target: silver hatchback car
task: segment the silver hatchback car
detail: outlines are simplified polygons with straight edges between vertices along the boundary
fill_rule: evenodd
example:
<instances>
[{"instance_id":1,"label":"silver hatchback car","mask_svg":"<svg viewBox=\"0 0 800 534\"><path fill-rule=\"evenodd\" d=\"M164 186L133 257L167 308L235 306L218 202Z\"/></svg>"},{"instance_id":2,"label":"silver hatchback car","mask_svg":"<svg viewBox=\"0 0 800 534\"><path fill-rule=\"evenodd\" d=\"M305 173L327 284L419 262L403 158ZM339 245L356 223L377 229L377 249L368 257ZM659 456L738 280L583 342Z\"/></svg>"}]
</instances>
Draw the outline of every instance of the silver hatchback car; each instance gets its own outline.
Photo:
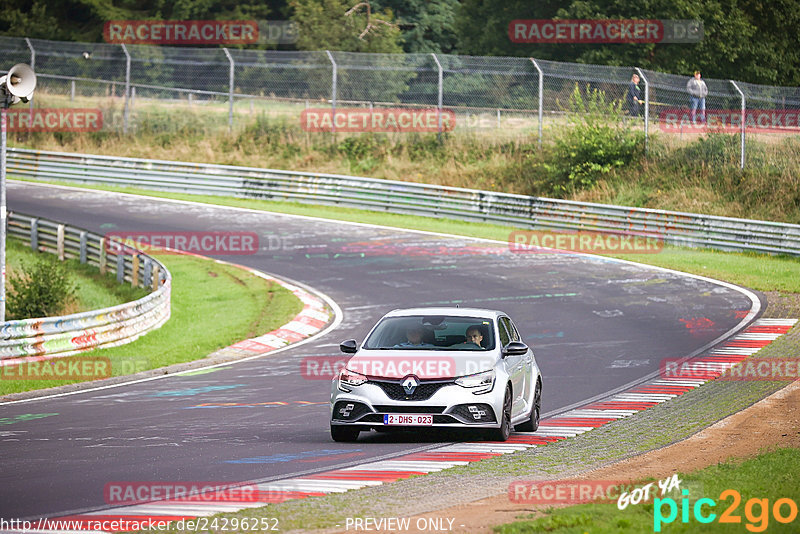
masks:
<instances>
[{"instance_id":1,"label":"silver hatchback car","mask_svg":"<svg viewBox=\"0 0 800 534\"><path fill-rule=\"evenodd\" d=\"M531 349L525 344L512 320L504 312L482 309L441 307L394 310L382 317L369 333L360 349L354 339L341 342L340 351L354 355L332 382L331 405L331 436L336 441L355 441L361 431L427 427L480 429L487 439L503 441L508 439L512 426L521 431L535 431L539 425L542 385L542 377Z\"/></svg>"}]
</instances>

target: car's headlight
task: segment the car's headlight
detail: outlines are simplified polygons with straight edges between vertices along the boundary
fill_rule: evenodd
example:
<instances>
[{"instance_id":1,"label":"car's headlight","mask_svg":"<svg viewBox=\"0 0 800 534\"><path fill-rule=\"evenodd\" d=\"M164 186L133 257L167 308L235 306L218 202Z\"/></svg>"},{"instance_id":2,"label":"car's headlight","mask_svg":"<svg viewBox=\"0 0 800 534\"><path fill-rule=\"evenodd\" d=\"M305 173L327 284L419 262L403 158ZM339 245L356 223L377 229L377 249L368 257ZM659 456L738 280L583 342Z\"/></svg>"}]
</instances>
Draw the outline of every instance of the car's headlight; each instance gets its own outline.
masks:
<instances>
[{"instance_id":1,"label":"car's headlight","mask_svg":"<svg viewBox=\"0 0 800 534\"><path fill-rule=\"evenodd\" d=\"M455 383L460 386L467 388L475 388L474 394L490 392L492 390L495 382L496 374L494 369L491 370L461 377L455 380Z\"/></svg>"},{"instance_id":2,"label":"car's headlight","mask_svg":"<svg viewBox=\"0 0 800 534\"><path fill-rule=\"evenodd\" d=\"M343 391L348 391L347 386L355 387L364 384L367 380L366 376L343 368L338 377L339 383L339 389Z\"/></svg>"}]
</instances>

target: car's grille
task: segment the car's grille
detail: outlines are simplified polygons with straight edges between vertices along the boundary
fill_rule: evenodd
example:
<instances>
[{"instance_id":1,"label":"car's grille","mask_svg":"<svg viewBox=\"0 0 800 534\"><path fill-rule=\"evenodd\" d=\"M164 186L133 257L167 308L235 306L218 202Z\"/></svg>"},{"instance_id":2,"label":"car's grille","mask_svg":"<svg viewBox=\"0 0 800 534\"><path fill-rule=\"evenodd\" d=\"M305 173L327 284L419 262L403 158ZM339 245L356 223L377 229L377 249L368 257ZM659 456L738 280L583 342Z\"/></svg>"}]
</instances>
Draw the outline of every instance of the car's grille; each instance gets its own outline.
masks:
<instances>
[{"instance_id":1,"label":"car's grille","mask_svg":"<svg viewBox=\"0 0 800 534\"><path fill-rule=\"evenodd\" d=\"M370 380L368 383L374 384L380 387L391 400L422 401L427 400L435 394L440 388L453 383L452 381L440 382L422 382L414 391L411 395L407 395L400 381L392 381Z\"/></svg>"},{"instance_id":2,"label":"car's grille","mask_svg":"<svg viewBox=\"0 0 800 534\"><path fill-rule=\"evenodd\" d=\"M493 423L497 421L493 410L489 404L479 403L473 404L464 404L455 406L449 413L466 423Z\"/></svg>"},{"instance_id":3,"label":"car's grille","mask_svg":"<svg viewBox=\"0 0 800 534\"><path fill-rule=\"evenodd\" d=\"M365 404L352 401L338 401L334 406L332 418L335 420L350 421L354 421L366 413L372 411Z\"/></svg>"},{"instance_id":4,"label":"car's grille","mask_svg":"<svg viewBox=\"0 0 800 534\"><path fill-rule=\"evenodd\" d=\"M386 413L404 413L441 414L444 410L446 406L403 406L381 405L375 405L374 407L377 412Z\"/></svg>"}]
</instances>

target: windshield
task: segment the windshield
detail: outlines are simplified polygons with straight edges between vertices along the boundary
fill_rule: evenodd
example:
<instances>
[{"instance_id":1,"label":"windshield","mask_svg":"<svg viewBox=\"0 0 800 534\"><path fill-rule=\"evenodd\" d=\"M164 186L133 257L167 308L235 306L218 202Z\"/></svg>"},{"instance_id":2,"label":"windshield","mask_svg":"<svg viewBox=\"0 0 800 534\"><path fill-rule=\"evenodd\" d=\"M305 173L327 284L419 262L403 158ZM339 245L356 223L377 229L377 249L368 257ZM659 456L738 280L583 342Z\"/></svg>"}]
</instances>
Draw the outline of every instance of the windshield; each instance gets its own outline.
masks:
<instances>
[{"instance_id":1,"label":"windshield","mask_svg":"<svg viewBox=\"0 0 800 534\"><path fill-rule=\"evenodd\" d=\"M485 318L450 316L437 316L409 316L384 318L365 342L363 348L382 350L394 349L405 350L441 350L482 351L495 349L492 320Z\"/></svg>"}]
</instances>

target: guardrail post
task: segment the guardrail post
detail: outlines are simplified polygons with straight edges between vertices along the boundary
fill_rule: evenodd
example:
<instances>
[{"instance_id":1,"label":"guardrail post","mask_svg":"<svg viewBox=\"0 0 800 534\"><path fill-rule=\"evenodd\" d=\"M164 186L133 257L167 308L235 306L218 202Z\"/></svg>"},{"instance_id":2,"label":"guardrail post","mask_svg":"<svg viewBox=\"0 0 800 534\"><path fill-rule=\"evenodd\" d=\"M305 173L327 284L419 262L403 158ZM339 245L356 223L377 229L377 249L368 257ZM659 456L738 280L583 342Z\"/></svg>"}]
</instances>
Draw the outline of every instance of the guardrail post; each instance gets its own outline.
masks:
<instances>
[{"instance_id":1,"label":"guardrail post","mask_svg":"<svg viewBox=\"0 0 800 534\"><path fill-rule=\"evenodd\" d=\"M106 237L101 237L99 241L99 270L101 275L106 275L107 265Z\"/></svg>"},{"instance_id":2,"label":"guardrail post","mask_svg":"<svg viewBox=\"0 0 800 534\"><path fill-rule=\"evenodd\" d=\"M538 145L541 150L542 146L543 128L542 122L543 120L543 72L534 58L529 58L536 69L538 74Z\"/></svg>"},{"instance_id":3,"label":"guardrail post","mask_svg":"<svg viewBox=\"0 0 800 534\"><path fill-rule=\"evenodd\" d=\"M648 151L648 141L649 113L649 82L640 68L636 67L635 69L644 83L644 123L645 145L645 155Z\"/></svg>"},{"instance_id":4,"label":"guardrail post","mask_svg":"<svg viewBox=\"0 0 800 534\"><path fill-rule=\"evenodd\" d=\"M38 224L39 218L31 218L31 227L30 244L31 248L34 252L38 252Z\"/></svg>"},{"instance_id":5,"label":"guardrail post","mask_svg":"<svg viewBox=\"0 0 800 534\"><path fill-rule=\"evenodd\" d=\"M122 250L117 252L116 259L116 278L118 283L123 283L124 279L125 255Z\"/></svg>"},{"instance_id":6,"label":"guardrail post","mask_svg":"<svg viewBox=\"0 0 800 534\"><path fill-rule=\"evenodd\" d=\"M57 249L57 256L60 261L64 261L65 257L64 249L65 233L65 227L62 223L57 226L57 241L56 245Z\"/></svg>"},{"instance_id":7,"label":"guardrail post","mask_svg":"<svg viewBox=\"0 0 800 534\"><path fill-rule=\"evenodd\" d=\"M740 135L741 139L740 156L740 169L743 169L745 164L745 149L746 115L746 100L744 94L733 80L729 80L735 89L739 93L741 100L741 131Z\"/></svg>"},{"instance_id":8,"label":"guardrail post","mask_svg":"<svg viewBox=\"0 0 800 534\"><path fill-rule=\"evenodd\" d=\"M88 236L86 231L80 231L79 260L81 264L87 264L87 254Z\"/></svg>"},{"instance_id":9,"label":"guardrail post","mask_svg":"<svg viewBox=\"0 0 800 534\"><path fill-rule=\"evenodd\" d=\"M159 264L155 264L153 267L151 285L152 291L156 291L159 287L160 281L160 268Z\"/></svg>"},{"instance_id":10,"label":"guardrail post","mask_svg":"<svg viewBox=\"0 0 800 534\"><path fill-rule=\"evenodd\" d=\"M227 48L224 47L223 50L229 61L229 116L228 120L229 126L229 130L232 130L233 124L233 107L234 103L233 99L234 87L235 63L232 57Z\"/></svg>"},{"instance_id":11,"label":"guardrail post","mask_svg":"<svg viewBox=\"0 0 800 534\"><path fill-rule=\"evenodd\" d=\"M438 71L438 94L437 107L438 129L438 137L441 142L442 124L442 116L443 94L443 70L441 64L438 59L435 53L431 53L432 56L436 64Z\"/></svg>"},{"instance_id":12,"label":"guardrail post","mask_svg":"<svg viewBox=\"0 0 800 534\"><path fill-rule=\"evenodd\" d=\"M126 57L125 98L123 120L123 133L126 134L128 130L129 110L130 77L131 63L131 58L124 43L122 43L121 46Z\"/></svg>"},{"instance_id":13,"label":"guardrail post","mask_svg":"<svg viewBox=\"0 0 800 534\"><path fill-rule=\"evenodd\" d=\"M332 123L331 129L332 133L335 133L335 124L337 92L337 86L338 68L336 63L330 51L326 50L326 53L332 65L332 86L331 91L332 113L331 119Z\"/></svg>"},{"instance_id":14,"label":"guardrail post","mask_svg":"<svg viewBox=\"0 0 800 534\"><path fill-rule=\"evenodd\" d=\"M133 256L132 262L131 287L137 287L139 282L139 274L140 256L137 254Z\"/></svg>"},{"instance_id":15,"label":"guardrail post","mask_svg":"<svg viewBox=\"0 0 800 534\"><path fill-rule=\"evenodd\" d=\"M142 284L144 286L151 285L152 281L153 264L151 260L147 257L145 257L144 264L144 268Z\"/></svg>"}]
</instances>

